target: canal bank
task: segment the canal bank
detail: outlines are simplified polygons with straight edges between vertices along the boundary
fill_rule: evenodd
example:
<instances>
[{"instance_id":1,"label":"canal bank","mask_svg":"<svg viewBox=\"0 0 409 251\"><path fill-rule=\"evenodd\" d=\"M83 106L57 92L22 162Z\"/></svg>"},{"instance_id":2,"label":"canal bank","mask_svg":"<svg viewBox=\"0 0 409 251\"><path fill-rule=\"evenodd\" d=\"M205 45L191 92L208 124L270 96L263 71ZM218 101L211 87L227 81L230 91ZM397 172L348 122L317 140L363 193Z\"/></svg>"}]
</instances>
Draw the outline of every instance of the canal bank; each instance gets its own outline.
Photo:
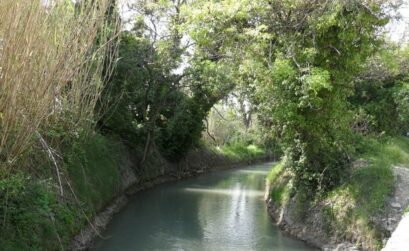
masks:
<instances>
[{"instance_id":1,"label":"canal bank","mask_svg":"<svg viewBox=\"0 0 409 251\"><path fill-rule=\"evenodd\" d=\"M391 189L381 201L382 205L378 210L368 211L368 206L358 196L367 196L366 200L372 203L373 195L361 194L352 194L352 186L342 186L333 192L319 197L306 197L301 193L291 193L287 186L291 181L291 173L279 167L271 172L265 197L269 214L275 223L280 229L325 251L355 251L359 250L368 251L383 250L406 251L409 244L407 236L408 220L404 215L409 207L409 168L402 166L391 166L392 178ZM360 176L359 183L363 192L367 191L374 194L378 192L383 173L375 169L376 179ZM368 162L355 162L356 170L363 170L367 168Z\"/></svg>"},{"instance_id":2,"label":"canal bank","mask_svg":"<svg viewBox=\"0 0 409 251\"><path fill-rule=\"evenodd\" d=\"M88 223L72 240L69 250L88 250L96 238L104 236L100 235L112 219L114 215L120 212L128 203L133 196L139 192L156 186L165 183L182 180L191 177L202 175L211 171L235 168L248 165L254 163L260 163L273 160L276 156L267 154L254 155L253 157L244 159L232 159L207 149L194 149L188 153L185 159L176 164L168 162L158 155L154 158L145 163L145 170L157 170L152 175L141 174L141 169L136 163L130 151L124 151L120 165L118 167L121 178L121 188L116 197L101 210L91 219L89 219Z\"/></svg>"}]
</instances>

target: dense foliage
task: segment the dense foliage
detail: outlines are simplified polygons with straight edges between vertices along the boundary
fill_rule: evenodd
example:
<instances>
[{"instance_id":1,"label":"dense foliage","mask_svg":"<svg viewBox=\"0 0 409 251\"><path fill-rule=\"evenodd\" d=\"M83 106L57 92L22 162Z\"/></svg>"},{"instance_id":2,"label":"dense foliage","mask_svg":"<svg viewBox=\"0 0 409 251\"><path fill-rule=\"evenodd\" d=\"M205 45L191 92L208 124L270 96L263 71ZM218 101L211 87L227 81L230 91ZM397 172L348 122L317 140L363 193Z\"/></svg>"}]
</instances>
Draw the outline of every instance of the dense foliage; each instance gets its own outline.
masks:
<instances>
[{"instance_id":1,"label":"dense foliage","mask_svg":"<svg viewBox=\"0 0 409 251\"><path fill-rule=\"evenodd\" d=\"M349 158L349 132L350 116L347 100L353 89L352 80L366 58L372 54L380 42L377 35L378 28L387 23L387 18L379 2L373 1L362 3L358 1L293 1L219 1L197 1L194 11L186 10L188 18L188 29L197 46L195 57L202 58L230 69L232 82L243 89L252 90L251 100L256 106L260 122L269 129L285 148L286 156L286 166L295 171L296 184L314 189L328 188L338 184L347 169Z\"/></svg>"},{"instance_id":2,"label":"dense foliage","mask_svg":"<svg viewBox=\"0 0 409 251\"><path fill-rule=\"evenodd\" d=\"M171 73L172 68L161 60L160 56L148 38L141 37L134 33L129 32L122 35L119 50L120 60L117 65L111 82L105 90L101 102L108 107L101 122L103 129L118 135L132 147L144 149L142 159L146 158L154 147L158 148L163 156L172 161L180 161L190 148L198 143L203 129L203 121L212 105L201 93L196 93L194 89L190 95L182 91L182 76Z\"/></svg>"},{"instance_id":3,"label":"dense foliage","mask_svg":"<svg viewBox=\"0 0 409 251\"><path fill-rule=\"evenodd\" d=\"M365 134L378 133L384 133L388 135L405 135L409 130L408 126L409 124L409 71L408 67L409 59L408 48L400 48L393 45L389 45L384 48L378 53L368 60L363 71L355 80L355 85L354 94L350 100L355 109L355 115L353 127L354 131Z\"/></svg>"}]
</instances>

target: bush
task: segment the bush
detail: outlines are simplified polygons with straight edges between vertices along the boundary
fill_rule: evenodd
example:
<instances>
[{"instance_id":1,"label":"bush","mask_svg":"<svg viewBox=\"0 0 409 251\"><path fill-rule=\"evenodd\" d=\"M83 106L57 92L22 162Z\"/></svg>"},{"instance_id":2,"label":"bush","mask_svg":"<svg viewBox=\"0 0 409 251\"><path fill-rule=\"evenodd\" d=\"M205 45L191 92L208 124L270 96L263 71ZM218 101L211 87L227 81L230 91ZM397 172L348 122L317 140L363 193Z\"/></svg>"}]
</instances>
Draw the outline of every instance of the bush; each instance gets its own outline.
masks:
<instances>
[{"instance_id":1,"label":"bush","mask_svg":"<svg viewBox=\"0 0 409 251\"><path fill-rule=\"evenodd\" d=\"M50 180L36 180L22 173L17 173L10 175L0 177L0 199L2 202L0 205L0 215L2 216L0 222L0 250L60 250L65 249L71 239L72 234L77 232L82 224L82 218L79 210L75 205L68 202L63 202L58 199L53 185Z\"/></svg>"},{"instance_id":2,"label":"bush","mask_svg":"<svg viewBox=\"0 0 409 251\"><path fill-rule=\"evenodd\" d=\"M194 98L190 98L180 93L174 104L173 103L174 108L165 115L165 119L162 124L160 134L157 140L160 151L164 157L171 161L176 162L182 159L186 154L190 148L198 144L201 137L204 125L203 124L203 119L207 113L199 103Z\"/></svg>"},{"instance_id":3,"label":"bush","mask_svg":"<svg viewBox=\"0 0 409 251\"><path fill-rule=\"evenodd\" d=\"M122 148L115 141L96 133L84 137L84 141L75 142L69 146L65 146L64 157L65 166L60 166L63 175L67 174L74 190L72 192L64 179L64 196L60 197L58 186L53 179L36 178L25 172L8 173L3 170L0 174L0 224L0 250L65 250L69 244L73 235L77 234L86 221L86 217L90 217L99 210L115 196L120 187L119 161Z\"/></svg>"},{"instance_id":4,"label":"bush","mask_svg":"<svg viewBox=\"0 0 409 251\"><path fill-rule=\"evenodd\" d=\"M363 114L367 117L366 122L368 125L367 131L370 133L381 133L383 132L389 135L400 135L408 130L409 114L408 104L409 96L409 92L407 87L407 83L400 81L399 78L395 78L386 80L384 82L378 83L371 81L358 83L355 91L355 95L351 98L351 102L355 105L357 111Z\"/></svg>"}]
</instances>

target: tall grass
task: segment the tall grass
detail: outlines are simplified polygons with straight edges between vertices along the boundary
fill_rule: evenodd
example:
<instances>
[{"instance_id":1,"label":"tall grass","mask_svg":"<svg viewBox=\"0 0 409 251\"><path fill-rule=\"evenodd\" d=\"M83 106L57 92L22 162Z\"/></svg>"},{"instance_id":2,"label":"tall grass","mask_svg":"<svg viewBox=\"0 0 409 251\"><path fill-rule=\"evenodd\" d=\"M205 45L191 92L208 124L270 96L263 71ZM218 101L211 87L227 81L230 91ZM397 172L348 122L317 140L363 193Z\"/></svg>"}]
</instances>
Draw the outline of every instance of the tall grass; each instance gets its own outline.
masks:
<instances>
[{"instance_id":1,"label":"tall grass","mask_svg":"<svg viewBox=\"0 0 409 251\"><path fill-rule=\"evenodd\" d=\"M75 128L91 125L95 105L102 89L104 73L108 72L111 64L107 62L106 56L112 44L111 39L114 33L105 28L107 24L106 15L112 0L82 1L78 4L63 0L34 1L20 0L0 0L0 162L0 168L10 168L15 166L17 160L30 146L37 138L39 131L44 131L58 123L66 132Z\"/></svg>"}]
</instances>

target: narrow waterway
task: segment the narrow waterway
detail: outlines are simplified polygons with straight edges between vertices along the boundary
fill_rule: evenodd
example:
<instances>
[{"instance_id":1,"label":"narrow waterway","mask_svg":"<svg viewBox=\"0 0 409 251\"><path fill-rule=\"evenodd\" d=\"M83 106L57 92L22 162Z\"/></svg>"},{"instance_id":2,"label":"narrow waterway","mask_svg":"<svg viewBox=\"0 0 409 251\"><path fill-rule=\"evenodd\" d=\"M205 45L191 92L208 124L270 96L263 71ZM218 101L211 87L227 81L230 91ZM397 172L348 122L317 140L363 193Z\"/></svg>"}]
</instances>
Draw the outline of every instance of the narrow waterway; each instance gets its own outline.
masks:
<instances>
[{"instance_id":1,"label":"narrow waterway","mask_svg":"<svg viewBox=\"0 0 409 251\"><path fill-rule=\"evenodd\" d=\"M315 250L304 243L287 236L272 224L267 214L263 198L266 175L271 168L272 163L237 169L215 172L199 177L179 182L160 185L152 189L138 193L121 213L115 216L103 235L105 239L97 241L92 250L107 251L171 250L186 251L204 250L213 251L246 251L259 250L298 251Z\"/></svg>"}]
</instances>

